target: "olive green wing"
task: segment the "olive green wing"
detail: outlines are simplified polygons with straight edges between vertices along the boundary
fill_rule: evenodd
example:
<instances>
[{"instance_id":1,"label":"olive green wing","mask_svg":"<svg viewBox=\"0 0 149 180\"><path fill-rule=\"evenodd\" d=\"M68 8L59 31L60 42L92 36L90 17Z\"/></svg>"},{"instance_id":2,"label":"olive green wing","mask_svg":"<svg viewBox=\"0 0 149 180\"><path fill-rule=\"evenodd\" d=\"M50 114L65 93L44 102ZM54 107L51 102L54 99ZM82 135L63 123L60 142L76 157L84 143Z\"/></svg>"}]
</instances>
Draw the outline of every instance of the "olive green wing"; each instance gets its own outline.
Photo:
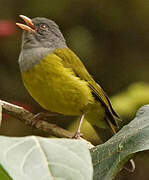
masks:
<instances>
[{"instance_id":1,"label":"olive green wing","mask_svg":"<svg viewBox=\"0 0 149 180\"><path fill-rule=\"evenodd\" d=\"M108 97L100 86L96 83L88 72L83 64L77 56L68 48L64 48L62 49L58 49L53 52L62 59L64 66L72 69L72 70L79 78L84 80L88 82L89 86L92 90L93 92L106 109L108 114L111 118L110 119L112 123L112 124L117 126L117 124L115 120L115 117L119 119L119 117L117 113L114 110Z\"/></svg>"}]
</instances>

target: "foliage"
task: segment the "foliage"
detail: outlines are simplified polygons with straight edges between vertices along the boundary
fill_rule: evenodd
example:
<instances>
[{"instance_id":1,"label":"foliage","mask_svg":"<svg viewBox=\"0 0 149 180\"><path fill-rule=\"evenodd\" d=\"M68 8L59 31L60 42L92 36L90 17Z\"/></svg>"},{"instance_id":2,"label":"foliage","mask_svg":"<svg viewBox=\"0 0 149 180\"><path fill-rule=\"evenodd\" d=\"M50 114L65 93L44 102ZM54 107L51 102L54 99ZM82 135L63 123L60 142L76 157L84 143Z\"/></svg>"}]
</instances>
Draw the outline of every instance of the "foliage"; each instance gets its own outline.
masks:
<instances>
[{"instance_id":1,"label":"foliage","mask_svg":"<svg viewBox=\"0 0 149 180\"><path fill-rule=\"evenodd\" d=\"M92 176L94 180L109 180L113 179L123 166L124 163L135 153L140 151L149 150L149 104L141 108L138 112L135 119L131 121L128 125L124 126L118 133L105 143L92 148L90 151L91 153L91 157L86 142L80 140L48 138L33 136L14 138L0 136L0 165L1 163L0 172L0 176L5 180L9 180L12 178L16 180L39 179L56 179L54 180L62 179L66 179L73 180L77 179L82 180L92 180ZM10 179L7 173L8 173L11 177ZM94 169L94 176L93 173L93 167ZM92 156L92 162L90 161Z\"/></svg>"},{"instance_id":2,"label":"foliage","mask_svg":"<svg viewBox=\"0 0 149 180\"><path fill-rule=\"evenodd\" d=\"M91 150L91 154L93 159L94 173L94 179L97 180L99 179L104 180L110 180L110 179L115 177L118 171L122 168L124 164L134 153L142 151L149 150L149 105L148 105L141 107L137 114L135 119L131 121L128 125L124 126L118 133L105 143L96 147L92 149Z\"/></svg>"},{"instance_id":3,"label":"foliage","mask_svg":"<svg viewBox=\"0 0 149 180\"><path fill-rule=\"evenodd\" d=\"M1 145L0 154L0 163L13 179L17 180L38 179L50 180L51 179L62 179L77 180L75 179L84 180L91 180L93 171L90 154L88 149L87 144L79 140L59 139L52 139L32 136L20 138L12 138L0 136L0 147Z\"/></svg>"}]
</instances>

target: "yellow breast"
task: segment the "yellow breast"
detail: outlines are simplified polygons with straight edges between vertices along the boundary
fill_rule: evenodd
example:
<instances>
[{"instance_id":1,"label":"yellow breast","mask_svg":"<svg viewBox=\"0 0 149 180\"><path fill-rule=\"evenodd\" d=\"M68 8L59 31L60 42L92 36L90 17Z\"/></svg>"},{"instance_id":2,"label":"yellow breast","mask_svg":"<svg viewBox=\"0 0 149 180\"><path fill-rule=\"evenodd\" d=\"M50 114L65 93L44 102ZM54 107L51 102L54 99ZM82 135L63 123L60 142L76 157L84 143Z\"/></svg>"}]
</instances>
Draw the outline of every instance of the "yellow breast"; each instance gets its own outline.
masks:
<instances>
[{"instance_id":1,"label":"yellow breast","mask_svg":"<svg viewBox=\"0 0 149 180\"><path fill-rule=\"evenodd\" d=\"M62 63L62 60L54 54L51 54L45 58L38 64L37 64L31 69L25 72L22 72L22 78L25 86L32 97L44 108L50 111L55 112L61 113L67 115L79 115L86 109L88 104L92 104L94 101L91 91L86 81L82 80L73 73L70 68L65 68Z\"/></svg>"}]
</instances>

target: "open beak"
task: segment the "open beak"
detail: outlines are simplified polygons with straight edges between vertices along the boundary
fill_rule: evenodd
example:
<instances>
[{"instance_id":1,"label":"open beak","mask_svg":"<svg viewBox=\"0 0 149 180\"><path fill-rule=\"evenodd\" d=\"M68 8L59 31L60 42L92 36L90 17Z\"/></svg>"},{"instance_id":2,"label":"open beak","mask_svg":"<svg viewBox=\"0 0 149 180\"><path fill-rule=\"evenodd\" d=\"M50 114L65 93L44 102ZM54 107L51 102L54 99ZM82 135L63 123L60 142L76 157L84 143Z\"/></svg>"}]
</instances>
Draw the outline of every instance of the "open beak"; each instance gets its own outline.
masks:
<instances>
[{"instance_id":1,"label":"open beak","mask_svg":"<svg viewBox=\"0 0 149 180\"><path fill-rule=\"evenodd\" d=\"M17 23L15 24L18 26L22 29L29 32L35 32L35 27L31 19L23 15L18 15L25 21L26 25L25 24Z\"/></svg>"}]
</instances>

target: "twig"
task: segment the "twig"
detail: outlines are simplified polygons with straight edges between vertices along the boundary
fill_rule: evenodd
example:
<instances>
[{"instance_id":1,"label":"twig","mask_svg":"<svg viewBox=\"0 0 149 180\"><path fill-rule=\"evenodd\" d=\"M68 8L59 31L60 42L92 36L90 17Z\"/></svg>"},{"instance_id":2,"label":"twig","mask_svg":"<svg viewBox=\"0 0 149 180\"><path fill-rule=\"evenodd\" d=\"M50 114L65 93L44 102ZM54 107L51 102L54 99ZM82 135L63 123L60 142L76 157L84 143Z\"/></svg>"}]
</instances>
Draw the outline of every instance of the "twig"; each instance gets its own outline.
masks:
<instances>
[{"instance_id":1,"label":"twig","mask_svg":"<svg viewBox=\"0 0 149 180\"><path fill-rule=\"evenodd\" d=\"M15 105L12 104L5 101L0 100L0 104L2 107L4 112L17 119L18 119L27 125L32 127L33 119L35 115L22 107ZM53 135L57 137L59 137L72 138L74 134L60 127L55 124L50 123L41 119L40 119L34 124L34 128L39 129L37 130L42 130L42 131L47 133L49 135Z\"/></svg>"}]
</instances>

